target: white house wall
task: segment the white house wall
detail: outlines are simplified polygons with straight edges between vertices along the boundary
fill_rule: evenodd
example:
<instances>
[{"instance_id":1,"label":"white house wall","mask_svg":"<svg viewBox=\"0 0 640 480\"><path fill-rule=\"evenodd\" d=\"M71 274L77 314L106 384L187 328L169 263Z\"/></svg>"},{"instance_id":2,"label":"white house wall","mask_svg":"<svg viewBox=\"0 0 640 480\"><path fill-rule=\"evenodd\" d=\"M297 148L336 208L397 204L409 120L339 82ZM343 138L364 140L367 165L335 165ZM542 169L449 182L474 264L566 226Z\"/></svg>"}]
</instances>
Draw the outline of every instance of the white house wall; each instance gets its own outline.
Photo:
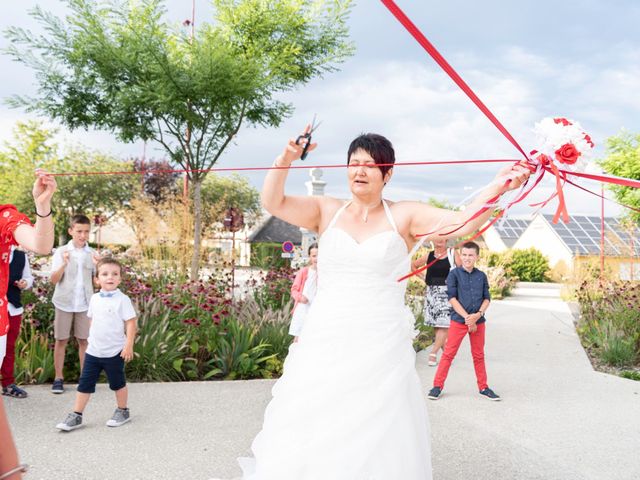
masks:
<instances>
[{"instance_id":1,"label":"white house wall","mask_svg":"<svg viewBox=\"0 0 640 480\"><path fill-rule=\"evenodd\" d=\"M568 248L551 228L542 215L537 215L513 246L514 249L527 249L533 247L540 251L547 257L552 268L560 261L564 261L567 266L572 266L573 260L572 252Z\"/></svg>"},{"instance_id":2,"label":"white house wall","mask_svg":"<svg viewBox=\"0 0 640 480\"><path fill-rule=\"evenodd\" d=\"M508 249L507 247L499 234L493 226L492 226L483 234L483 238L487 247L489 251L494 252L502 252Z\"/></svg>"}]
</instances>

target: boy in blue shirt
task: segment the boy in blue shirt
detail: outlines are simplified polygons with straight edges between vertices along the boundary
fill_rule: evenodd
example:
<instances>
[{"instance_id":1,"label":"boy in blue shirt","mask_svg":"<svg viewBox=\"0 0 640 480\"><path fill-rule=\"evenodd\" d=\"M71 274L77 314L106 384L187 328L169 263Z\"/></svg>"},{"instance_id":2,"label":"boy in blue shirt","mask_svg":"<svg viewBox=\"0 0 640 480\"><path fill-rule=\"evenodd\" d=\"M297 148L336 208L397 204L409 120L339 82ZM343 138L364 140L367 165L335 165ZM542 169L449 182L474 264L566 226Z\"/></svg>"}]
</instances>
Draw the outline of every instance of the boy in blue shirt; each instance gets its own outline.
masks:
<instances>
[{"instance_id":1,"label":"boy in blue shirt","mask_svg":"<svg viewBox=\"0 0 640 480\"><path fill-rule=\"evenodd\" d=\"M440 396L452 362L464 338L468 333L470 341L472 354L479 392L484 397L497 402L502 399L488 387L484 356L485 330L485 319L484 315L490 303L489 285L486 274L474 267L480 252L479 246L473 242L467 242L462 246L461 253L462 266L451 270L447 278L447 291L450 303L453 308L448 338L438 369L434 378L434 385L427 397L432 400L437 400Z\"/></svg>"}]
</instances>

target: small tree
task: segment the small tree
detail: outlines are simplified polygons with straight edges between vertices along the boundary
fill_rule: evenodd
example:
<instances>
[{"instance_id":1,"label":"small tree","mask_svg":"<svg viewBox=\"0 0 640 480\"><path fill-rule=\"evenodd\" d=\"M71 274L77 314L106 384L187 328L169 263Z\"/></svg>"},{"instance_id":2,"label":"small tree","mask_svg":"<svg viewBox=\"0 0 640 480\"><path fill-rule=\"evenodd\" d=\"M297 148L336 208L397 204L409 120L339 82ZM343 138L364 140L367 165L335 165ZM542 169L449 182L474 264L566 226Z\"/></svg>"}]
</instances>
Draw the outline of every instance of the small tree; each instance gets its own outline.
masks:
<instances>
[{"instance_id":1,"label":"small tree","mask_svg":"<svg viewBox=\"0 0 640 480\"><path fill-rule=\"evenodd\" d=\"M243 212L245 224L250 225L254 223L261 212L260 195L257 189L251 186L246 178L235 174L228 177L224 177L216 175L211 175L203 182L202 191L202 199L207 206L204 210L204 224L209 232L221 229L224 213L229 208L236 208Z\"/></svg>"},{"instance_id":2,"label":"small tree","mask_svg":"<svg viewBox=\"0 0 640 480\"><path fill-rule=\"evenodd\" d=\"M132 163L124 162L109 156L88 150L80 146L67 147L63 152L54 139L55 131L45 129L38 122L18 123L14 131L15 141L6 144L0 155L0 202L14 204L22 211L29 212L33 211L33 201L31 193L34 170L39 167L54 172L76 173L80 175L63 176L57 177L58 191L53 199L53 207L56 212L55 219L57 234L62 237L66 236L69 217L77 213L83 213L90 216L99 214L107 219L120 212L125 208L138 188L138 178L134 175L81 175L82 172L93 171L118 172L132 170Z\"/></svg>"},{"instance_id":3,"label":"small tree","mask_svg":"<svg viewBox=\"0 0 640 480\"><path fill-rule=\"evenodd\" d=\"M640 180L640 134L632 134L628 132L623 132L618 135L608 138L606 147L607 157L599 162L603 169L609 174ZM612 185L608 187L613 191L618 202L640 209L640 189L616 185ZM640 221L640 213L628 210L628 215L637 225Z\"/></svg>"},{"instance_id":4,"label":"small tree","mask_svg":"<svg viewBox=\"0 0 640 480\"><path fill-rule=\"evenodd\" d=\"M171 164L166 160L154 160L154 159L143 161L137 158L133 163L135 171L140 173L143 178L142 183L142 193L154 204L159 204L177 195L179 191L178 182L180 174L175 172Z\"/></svg>"},{"instance_id":5,"label":"small tree","mask_svg":"<svg viewBox=\"0 0 640 480\"><path fill-rule=\"evenodd\" d=\"M48 115L72 129L92 127L112 131L123 141L155 140L163 146L172 161L189 171L194 204L194 250L191 265L191 278L197 278L202 225L201 186L207 170L213 166L234 138L243 122L264 126L277 126L293 107L274 98L274 94L292 89L331 70L353 52L347 38L346 22L351 0L213 0L216 10L215 23L203 25L191 35L183 29L172 27L162 19L165 12L163 0L117 1L66 0L71 12L64 21L36 7L31 15L43 25L46 35L39 36L18 27L7 29L7 36L11 43L8 52L14 59L31 67L37 72L39 91L35 98L13 97L12 104Z\"/></svg>"}]
</instances>

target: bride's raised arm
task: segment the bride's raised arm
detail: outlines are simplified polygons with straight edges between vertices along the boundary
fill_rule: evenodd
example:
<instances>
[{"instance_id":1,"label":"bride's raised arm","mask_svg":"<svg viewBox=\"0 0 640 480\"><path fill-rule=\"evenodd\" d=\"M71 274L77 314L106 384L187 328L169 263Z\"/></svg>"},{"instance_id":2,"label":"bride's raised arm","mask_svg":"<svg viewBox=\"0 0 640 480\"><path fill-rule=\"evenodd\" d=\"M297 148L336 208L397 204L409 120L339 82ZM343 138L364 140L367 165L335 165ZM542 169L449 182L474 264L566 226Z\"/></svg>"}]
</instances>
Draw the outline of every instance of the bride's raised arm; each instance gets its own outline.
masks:
<instances>
[{"instance_id":1,"label":"bride's raised arm","mask_svg":"<svg viewBox=\"0 0 640 480\"><path fill-rule=\"evenodd\" d=\"M291 224L313 231L318 232L321 216L321 199L313 196L293 196L285 194L285 184L288 174L287 168L269 170L266 176L261 194L262 205L271 214ZM275 160L274 166L281 167L290 167L292 162L300 158L307 139L302 137L300 144L296 144L295 139L290 139L283 151ZM308 148L309 152L315 149L317 144L313 143ZM303 134L307 133L311 129L308 124Z\"/></svg>"},{"instance_id":2,"label":"bride's raised arm","mask_svg":"<svg viewBox=\"0 0 640 480\"><path fill-rule=\"evenodd\" d=\"M518 188L528 179L530 172L528 168L519 164L508 166L501 169L489 186L479 193L473 201L462 211L455 211L438 208L418 202L412 202L410 216L411 216L410 233L413 238L417 235L423 234L438 230L435 236L454 229L460 226L476 212L483 208L496 195ZM488 220L492 213L492 208L488 210L450 235L443 238L453 237L462 237L470 234L477 230Z\"/></svg>"}]
</instances>

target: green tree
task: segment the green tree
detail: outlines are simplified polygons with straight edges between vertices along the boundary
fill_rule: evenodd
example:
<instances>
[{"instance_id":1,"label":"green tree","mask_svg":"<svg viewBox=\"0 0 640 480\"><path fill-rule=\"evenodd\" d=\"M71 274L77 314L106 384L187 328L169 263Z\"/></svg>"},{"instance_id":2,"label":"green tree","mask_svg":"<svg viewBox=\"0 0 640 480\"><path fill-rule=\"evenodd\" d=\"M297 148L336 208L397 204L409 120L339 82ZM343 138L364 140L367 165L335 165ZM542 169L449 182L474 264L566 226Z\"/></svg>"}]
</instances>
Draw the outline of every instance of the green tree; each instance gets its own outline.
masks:
<instances>
[{"instance_id":1,"label":"green tree","mask_svg":"<svg viewBox=\"0 0 640 480\"><path fill-rule=\"evenodd\" d=\"M439 199L435 197L429 197L429 198L426 203L431 206L444 209L453 210L458 210L459 208L448 202L444 200Z\"/></svg>"},{"instance_id":2,"label":"green tree","mask_svg":"<svg viewBox=\"0 0 640 480\"><path fill-rule=\"evenodd\" d=\"M116 172L133 170L132 162L126 162L77 146L61 149L54 138L56 132L45 128L37 122L17 123L14 132L15 140L6 144L0 154L0 201L4 203L13 203L20 211L33 212L33 202L31 194L35 168L43 168L52 172L78 173L94 171ZM83 213L90 216L101 215L108 219L126 207L132 195L137 190L139 179L134 175L72 175L57 177L58 189L53 201L57 234L62 236L66 234L69 217L77 213Z\"/></svg>"},{"instance_id":3,"label":"green tree","mask_svg":"<svg viewBox=\"0 0 640 480\"><path fill-rule=\"evenodd\" d=\"M603 169L608 173L614 175L633 179L640 180L640 134L634 134L627 132L622 132L618 135L607 138L606 157L598 162ZM640 189L611 184L608 188L612 190L618 202L640 209ZM640 220L640 213L628 210L629 217L637 224Z\"/></svg>"},{"instance_id":4,"label":"green tree","mask_svg":"<svg viewBox=\"0 0 640 480\"><path fill-rule=\"evenodd\" d=\"M134 2L114 0L66 0L71 12L63 21L37 7L31 13L47 33L41 37L19 27L8 28L6 34L11 44L8 51L14 59L31 67L37 72L39 91L35 98L12 97L11 103L52 117L71 129L92 127L112 131L123 141L156 140L163 146L173 161L189 171L194 203L194 250L191 266L191 278L197 278L202 226L201 186L208 170L216 163L243 123L275 127L293 110L293 106L274 98L275 94L295 88L326 72L331 71L352 52L346 22L352 0L214 0L216 22L203 25L191 34L164 21L164 0L141 0Z\"/></svg>"},{"instance_id":5,"label":"green tree","mask_svg":"<svg viewBox=\"0 0 640 480\"><path fill-rule=\"evenodd\" d=\"M243 213L245 224L252 225L257 219L261 212L260 194L257 189L251 186L247 179L236 174L226 177L215 175L209 175L204 181L202 187L202 196L203 202L206 206L204 210L204 224L210 232L221 229L225 210L232 207L240 209Z\"/></svg>"}]
</instances>

